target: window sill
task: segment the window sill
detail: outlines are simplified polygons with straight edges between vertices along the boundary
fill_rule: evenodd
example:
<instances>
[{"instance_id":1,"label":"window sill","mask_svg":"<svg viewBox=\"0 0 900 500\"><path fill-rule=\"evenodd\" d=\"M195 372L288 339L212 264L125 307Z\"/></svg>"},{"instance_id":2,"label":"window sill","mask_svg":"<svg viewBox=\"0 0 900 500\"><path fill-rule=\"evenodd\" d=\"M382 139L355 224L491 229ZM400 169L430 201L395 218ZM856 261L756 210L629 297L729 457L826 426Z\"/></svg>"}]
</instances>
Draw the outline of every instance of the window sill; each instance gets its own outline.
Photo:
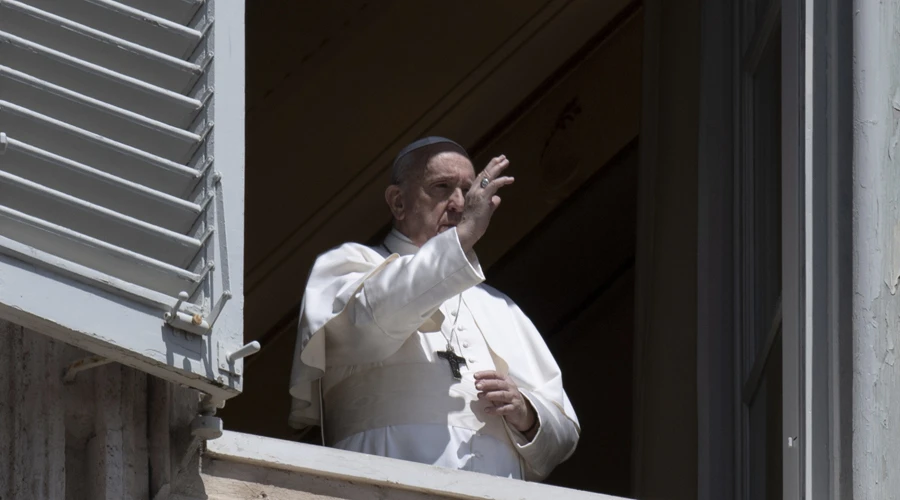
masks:
<instances>
[{"instance_id":1,"label":"window sill","mask_svg":"<svg viewBox=\"0 0 900 500\"><path fill-rule=\"evenodd\" d=\"M408 491L447 498L470 499L495 499L512 498L524 500L544 500L550 498L565 498L569 500L613 500L617 497L469 472L448 469L399 460L235 432L226 431L221 438L207 442L204 457L230 463L243 464L325 478L334 481L370 486L380 489Z\"/></svg>"}]
</instances>

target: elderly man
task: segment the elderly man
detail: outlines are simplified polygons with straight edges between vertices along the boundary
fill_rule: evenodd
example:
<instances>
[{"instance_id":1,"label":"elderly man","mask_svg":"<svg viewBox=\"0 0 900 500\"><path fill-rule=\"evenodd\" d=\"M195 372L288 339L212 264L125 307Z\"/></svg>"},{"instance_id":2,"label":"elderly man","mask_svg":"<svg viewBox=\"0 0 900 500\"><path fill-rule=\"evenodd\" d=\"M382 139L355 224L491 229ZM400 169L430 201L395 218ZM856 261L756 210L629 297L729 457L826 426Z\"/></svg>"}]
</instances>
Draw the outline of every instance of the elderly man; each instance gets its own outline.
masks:
<instances>
[{"instance_id":1,"label":"elderly man","mask_svg":"<svg viewBox=\"0 0 900 500\"><path fill-rule=\"evenodd\" d=\"M520 479L541 480L574 451L581 429L564 389L559 369L537 329L507 296L483 284L484 276L472 247L485 233L500 200L498 190L513 183L513 178L501 175L510 163L504 155L493 159L477 177L465 149L447 138L431 137L411 143L397 155L385 197L393 216L393 230L377 248L348 243L321 255L315 262L305 290L291 384L293 403L291 422L294 427L323 423L323 441L337 448Z\"/></svg>"}]
</instances>

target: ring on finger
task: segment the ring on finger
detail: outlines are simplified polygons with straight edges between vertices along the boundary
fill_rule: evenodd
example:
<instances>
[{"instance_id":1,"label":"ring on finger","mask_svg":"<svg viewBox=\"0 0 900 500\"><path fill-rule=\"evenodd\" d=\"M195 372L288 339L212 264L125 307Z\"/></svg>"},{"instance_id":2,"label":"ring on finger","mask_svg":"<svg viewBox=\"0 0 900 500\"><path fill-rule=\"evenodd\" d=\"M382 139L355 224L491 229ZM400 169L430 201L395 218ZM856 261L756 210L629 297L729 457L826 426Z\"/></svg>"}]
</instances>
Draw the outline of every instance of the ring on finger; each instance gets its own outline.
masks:
<instances>
[{"instance_id":1,"label":"ring on finger","mask_svg":"<svg viewBox=\"0 0 900 500\"><path fill-rule=\"evenodd\" d=\"M481 181L480 184L481 188L485 188L489 185L490 181L490 179L486 176L484 176Z\"/></svg>"}]
</instances>

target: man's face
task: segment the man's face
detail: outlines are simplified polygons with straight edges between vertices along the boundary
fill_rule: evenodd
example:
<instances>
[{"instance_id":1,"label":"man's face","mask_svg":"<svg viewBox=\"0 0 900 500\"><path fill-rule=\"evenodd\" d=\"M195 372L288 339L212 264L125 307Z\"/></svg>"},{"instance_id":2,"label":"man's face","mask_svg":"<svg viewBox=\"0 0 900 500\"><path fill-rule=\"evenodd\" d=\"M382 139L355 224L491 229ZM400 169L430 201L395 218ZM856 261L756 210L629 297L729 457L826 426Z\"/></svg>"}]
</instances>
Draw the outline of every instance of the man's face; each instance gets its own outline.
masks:
<instances>
[{"instance_id":1,"label":"man's face","mask_svg":"<svg viewBox=\"0 0 900 500\"><path fill-rule=\"evenodd\" d=\"M474 182L475 174L472 163L464 156L455 152L443 152L431 157L424 169L412 175L400 188L400 195L402 199L402 210L393 209L398 229L419 246L438 234L456 226L460 222L465 204L465 195Z\"/></svg>"}]
</instances>

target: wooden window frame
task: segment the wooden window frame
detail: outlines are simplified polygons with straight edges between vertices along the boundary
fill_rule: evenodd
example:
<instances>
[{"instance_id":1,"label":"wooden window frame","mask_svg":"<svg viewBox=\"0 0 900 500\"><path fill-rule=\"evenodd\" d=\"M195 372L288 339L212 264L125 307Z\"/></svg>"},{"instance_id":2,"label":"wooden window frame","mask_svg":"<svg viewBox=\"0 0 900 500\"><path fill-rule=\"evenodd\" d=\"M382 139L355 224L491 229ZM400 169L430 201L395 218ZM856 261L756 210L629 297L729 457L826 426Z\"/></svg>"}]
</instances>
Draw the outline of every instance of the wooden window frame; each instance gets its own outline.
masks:
<instances>
[{"instance_id":1,"label":"wooden window frame","mask_svg":"<svg viewBox=\"0 0 900 500\"><path fill-rule=\"evenodd\" d=\"M832 0L782 0L782 125L783 415L784 499L837 499L846 487L849 454L840 450L850 433L847 412L853 379L847 371L848 343L852 281L851 241L852 131L852 25L845 20L852 17L852 5ZM702 19L701 74L700 151L699 199L698 330L699 499L742 498L740 471L741 444L733 438L741 423L734 365L740 363L735 333L739 268L726 261L736 254L734 234L736 213L731 203L736 172L721 165L738 163L737 135L727 132L739 130L736 58L739 36L724 19L732 19L741 2L705 2Z\"/></svg>"}]
</instances>

